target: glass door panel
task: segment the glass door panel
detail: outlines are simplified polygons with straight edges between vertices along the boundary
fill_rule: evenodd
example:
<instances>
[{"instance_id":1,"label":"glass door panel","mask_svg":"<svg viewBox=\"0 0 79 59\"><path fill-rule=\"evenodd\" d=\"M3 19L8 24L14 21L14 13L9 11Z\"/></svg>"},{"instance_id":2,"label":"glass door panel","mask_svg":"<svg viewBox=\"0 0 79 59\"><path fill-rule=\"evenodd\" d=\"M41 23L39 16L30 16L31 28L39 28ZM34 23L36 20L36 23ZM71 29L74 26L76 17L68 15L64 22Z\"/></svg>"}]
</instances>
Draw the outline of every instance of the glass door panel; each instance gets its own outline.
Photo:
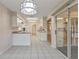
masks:
<instances>
[{"instance_id":1,"label":"glass door panel","mask_svg":"<svg viewBox=\"0 0 79 59\"><path fill-rule=\"evenodd\" d=\"M56 25L57 25L56 28L57 29L56 32L57 44L58 51L59 49L63 54L67 56L67 27L68 17L68 13L69 12L65 11L63 12L57 16Z\"/></svg>"},{"instance_id":2,"label":"glass door panel","mask_svg":"<svg viewBox=\"0 0 79 59\"><path fill-rule=\"evenodd\" d=\"M70 13L68 14L70 14L71 26L71 36L72 34L71 39L71 59L78 59L78 5L76 5L74 6L69 9Z\"/></svg>"}]
</instances>

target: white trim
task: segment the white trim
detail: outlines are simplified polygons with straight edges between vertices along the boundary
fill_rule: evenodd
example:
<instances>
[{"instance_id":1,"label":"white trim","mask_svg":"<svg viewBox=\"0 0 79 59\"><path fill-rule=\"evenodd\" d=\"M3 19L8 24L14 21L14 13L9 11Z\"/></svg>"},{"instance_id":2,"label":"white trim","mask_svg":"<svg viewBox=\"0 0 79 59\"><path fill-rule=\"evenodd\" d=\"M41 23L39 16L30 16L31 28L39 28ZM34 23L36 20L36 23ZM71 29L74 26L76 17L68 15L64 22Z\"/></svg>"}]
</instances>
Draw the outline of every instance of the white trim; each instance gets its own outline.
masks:
<instances>
[{"instance_id":1,"label":"white trim","mask_svg":"<svg viewBox=\"0 0 79 59\"><path fill-rule=\"evenodd\" d=\"M56 14L53 16L56 16L61 13L67 10L69 9L67 8L70 8L77 4L78 4L77 0L71 4L60 11Z\"/></svg>"},{"instance_id":2,"label":"white trim","mask_svg":"<svg viewBox=\"0 0 79 59\"><path fill-rule=\"evenodd\" d=\"M77 0L76 1L69 5L68 8L70 8L79 3L78 2Z\"/></svg>"}]
</instances>

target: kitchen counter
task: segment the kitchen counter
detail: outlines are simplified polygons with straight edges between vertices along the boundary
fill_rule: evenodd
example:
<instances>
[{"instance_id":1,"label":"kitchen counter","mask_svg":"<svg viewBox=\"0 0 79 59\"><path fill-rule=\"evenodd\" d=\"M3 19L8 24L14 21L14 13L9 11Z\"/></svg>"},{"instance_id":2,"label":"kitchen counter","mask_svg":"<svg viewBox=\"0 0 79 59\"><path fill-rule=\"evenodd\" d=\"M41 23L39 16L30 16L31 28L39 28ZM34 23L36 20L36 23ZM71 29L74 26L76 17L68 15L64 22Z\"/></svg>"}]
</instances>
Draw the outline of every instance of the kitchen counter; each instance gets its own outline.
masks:
<instances>
[{"instance_id":1,"label":"kitchen counter","mask_svg":"<svg viewBox=\"0 0 79 59\"><path fill-rule=\"evenodd\" d=\"M15 46L19 45L17 46L30 46L31 44L31 33L27 32L13 32L13 36L12 34L13 40L13 45Z\"/></svg>"},{"instance_id":2,"label":"kitchen counter","mask_svg":"<svg viewBox=\"0 0 79 59\"><path fill-rule=\"evenodd\" d=\"M13 34L32 34L29 32L13 32Z\"/></svg>"}]
</instances>

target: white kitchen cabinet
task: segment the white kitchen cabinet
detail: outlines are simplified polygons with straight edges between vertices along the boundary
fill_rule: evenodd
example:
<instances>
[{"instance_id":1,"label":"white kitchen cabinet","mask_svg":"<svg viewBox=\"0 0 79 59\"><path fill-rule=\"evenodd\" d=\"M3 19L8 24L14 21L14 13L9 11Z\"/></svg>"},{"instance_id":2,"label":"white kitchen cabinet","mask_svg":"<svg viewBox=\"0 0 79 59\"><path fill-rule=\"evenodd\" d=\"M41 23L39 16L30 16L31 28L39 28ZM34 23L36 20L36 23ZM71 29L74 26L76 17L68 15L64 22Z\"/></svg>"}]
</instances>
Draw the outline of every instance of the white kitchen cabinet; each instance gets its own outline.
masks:
<instances>
[{"instance_id":1,"label":"white kitchen cabinet","mask_svg":"<svg viewBox=\"0 0 79 59\"><path fill-rule=\"evenodd\" d=\"M28 33L24 34L22 33L20 34L16 33L18 34L14 33L13 36L13 45L16 46L30 46L31 44L31 34L26 34Z\"/></svg>"},{"instance_id":2,"label":"white kitchen cabinet","mask_svg":"<svg viewBox=\"0 0 79 59\"><path fill-rule=\"evenodd\" d=\"M37 37L40 41L47 41L47 33L45 32L38 32Z\"/></svg>"}]
</instances>

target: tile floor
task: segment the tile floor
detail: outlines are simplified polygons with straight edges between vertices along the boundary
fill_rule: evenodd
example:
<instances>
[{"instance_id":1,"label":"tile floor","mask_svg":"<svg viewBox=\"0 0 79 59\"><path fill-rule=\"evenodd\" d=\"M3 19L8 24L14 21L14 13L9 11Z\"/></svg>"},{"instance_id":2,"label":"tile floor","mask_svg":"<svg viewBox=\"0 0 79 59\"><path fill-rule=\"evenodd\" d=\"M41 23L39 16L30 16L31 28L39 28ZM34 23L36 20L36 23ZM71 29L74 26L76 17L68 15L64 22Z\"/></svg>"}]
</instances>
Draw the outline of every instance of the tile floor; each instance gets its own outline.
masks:
<instances>
[{"instance_id":1,"label":"tile floor","mask_svg":"<svg viewBox=\"0 0 79 59\"><path fill-rule=\"evenodd\" d=\"M50 44L49 44L46 42L42 42L38 40L32 40L32 42L31 46L26 47L28 46L14 46L12 47L7 51L0 56L0 59L67 59L65 58L58 52L57 51L57 50L51 47Z\"/></svg>"}]
</instances>

